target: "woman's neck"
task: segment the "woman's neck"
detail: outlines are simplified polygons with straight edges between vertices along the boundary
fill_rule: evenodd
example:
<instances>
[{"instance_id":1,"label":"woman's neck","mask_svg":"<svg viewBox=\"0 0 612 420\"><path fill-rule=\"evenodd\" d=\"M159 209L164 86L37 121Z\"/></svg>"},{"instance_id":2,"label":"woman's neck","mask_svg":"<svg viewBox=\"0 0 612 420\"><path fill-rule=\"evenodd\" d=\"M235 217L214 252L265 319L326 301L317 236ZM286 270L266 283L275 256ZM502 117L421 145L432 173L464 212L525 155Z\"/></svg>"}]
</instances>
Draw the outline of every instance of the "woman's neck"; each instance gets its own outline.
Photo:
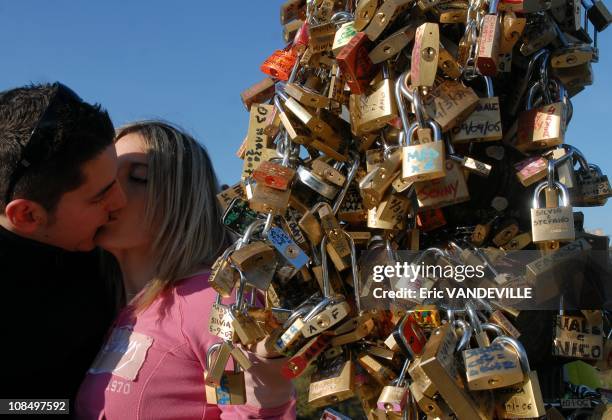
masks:
<instances>
[{"instance_id":1,"label":"woman's neck","mask_svg":"<svg viewBox=\"0 0 612 420\"><path fill-rule=\"evenodd\" d=\"M154 258L151 254L149 249L129 249L120 251L110 250L116 258L120 266L122 274L125 295L128 302L145 287L146 284L153 278L155 270Z\"/></svg>"}]
</instances>

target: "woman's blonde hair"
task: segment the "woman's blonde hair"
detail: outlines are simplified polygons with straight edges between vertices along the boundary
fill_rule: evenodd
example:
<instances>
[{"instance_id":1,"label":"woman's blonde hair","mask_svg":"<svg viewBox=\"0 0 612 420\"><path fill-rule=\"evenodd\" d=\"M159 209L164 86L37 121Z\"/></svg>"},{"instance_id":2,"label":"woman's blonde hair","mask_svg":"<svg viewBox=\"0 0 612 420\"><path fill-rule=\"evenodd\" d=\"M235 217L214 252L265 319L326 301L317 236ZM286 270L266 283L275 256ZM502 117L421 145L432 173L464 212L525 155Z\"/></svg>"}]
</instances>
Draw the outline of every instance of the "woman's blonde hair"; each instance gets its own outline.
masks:
<instances>
[{"instance_id":1,"label":"woman's blonde hair","mask_svg":"<svg viewBox=\"0 0 612 420\"><path fill-rule=\"evenodd\" d=\"M210 266L227 245L229 239L222 222L222 214L217 200L218 184L212 163L204 147L181 129L162 121L141 121L124 126L117 130L116 140L128 134L137 133L143 137L147 153L148 169L147 200L145 222L154 229L153 251L155 258L155 276L147 285L135 304L136 310L142 310L149 306L159 294L168 289L177 281L195 273L204 266Z\"/></svg>"}]
</instances>

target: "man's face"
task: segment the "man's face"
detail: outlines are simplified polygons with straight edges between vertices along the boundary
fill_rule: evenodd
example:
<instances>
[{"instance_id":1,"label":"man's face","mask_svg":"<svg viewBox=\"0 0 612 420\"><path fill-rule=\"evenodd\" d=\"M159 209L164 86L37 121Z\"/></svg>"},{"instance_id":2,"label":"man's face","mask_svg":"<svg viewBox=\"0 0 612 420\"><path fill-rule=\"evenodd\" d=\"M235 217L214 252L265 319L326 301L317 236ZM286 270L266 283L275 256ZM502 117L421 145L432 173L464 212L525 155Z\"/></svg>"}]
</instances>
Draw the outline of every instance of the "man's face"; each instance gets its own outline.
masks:
<instances>
[{"instance_id":1,"label":"man's face","mask_svg":"<svg viewBox=\"0 0 612 420\"><path fill-rule=\"evenodd\" d=\"M43 230L45 242L70 251L91 251L94 247L94 237L99 228L108 222L112 212L121 208L125 205L125 196L116 178L118 169L116 152L114 145L110 146L93 159L85 163L81 168L84 178L83 184L78 188L63 195L52 215L49 215L49 221Z\"/></svg>"}]
</instances>

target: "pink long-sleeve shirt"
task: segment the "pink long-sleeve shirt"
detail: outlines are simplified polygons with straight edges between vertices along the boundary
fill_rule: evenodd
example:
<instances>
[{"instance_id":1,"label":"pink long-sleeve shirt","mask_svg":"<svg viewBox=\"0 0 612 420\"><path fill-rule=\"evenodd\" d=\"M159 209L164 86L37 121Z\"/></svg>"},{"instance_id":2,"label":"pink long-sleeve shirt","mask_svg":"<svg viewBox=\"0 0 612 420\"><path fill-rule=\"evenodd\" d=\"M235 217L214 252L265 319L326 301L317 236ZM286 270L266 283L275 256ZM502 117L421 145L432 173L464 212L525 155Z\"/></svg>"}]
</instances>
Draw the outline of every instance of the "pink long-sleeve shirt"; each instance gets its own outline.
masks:
<instances>
[{"instance_id":1,"label":"pink long-sleeve shirt","mask_svg":"<svg viewBox=\"0 0 612 420\"><path fill-rule=\"evenodd\" d=\"M248 356L254 366L246 372L247 404L242 406L207 404L203 376L207 349L221 339L210 334L207 327L211 306L216 297L215 291L208 286L208 272L181 280L176 286L156 299L150 307L135 315L128 307L122 311L112 327L106 342L90 368L80 388L75 405L76 417L80 419L138 420L225 419L294 419L296 415L293 385L279 374L283 359L265 359L248 352Z\"/></svg>"}]
</instances>

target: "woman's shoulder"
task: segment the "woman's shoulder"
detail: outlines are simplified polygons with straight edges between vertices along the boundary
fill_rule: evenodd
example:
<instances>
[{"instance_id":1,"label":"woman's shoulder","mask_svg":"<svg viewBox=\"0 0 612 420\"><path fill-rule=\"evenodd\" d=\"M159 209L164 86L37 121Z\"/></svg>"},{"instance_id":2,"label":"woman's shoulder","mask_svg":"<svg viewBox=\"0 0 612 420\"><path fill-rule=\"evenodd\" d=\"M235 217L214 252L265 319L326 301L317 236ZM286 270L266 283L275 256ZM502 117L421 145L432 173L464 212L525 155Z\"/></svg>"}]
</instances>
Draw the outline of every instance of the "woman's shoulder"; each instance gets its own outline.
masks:
<instances>
[{"instance_id":1,"label":"woman's shoulder","mask_svg":"<svg viewBox=\"0 0 612 420\"><path fill-rule=\"evenodd\" d=\"M177 281L174 290L180 295L185 296L191 294L200 292L211 288L208 281L211 272L210 269L203 269L193 274Z\"/></svg>"}]
</instances>

